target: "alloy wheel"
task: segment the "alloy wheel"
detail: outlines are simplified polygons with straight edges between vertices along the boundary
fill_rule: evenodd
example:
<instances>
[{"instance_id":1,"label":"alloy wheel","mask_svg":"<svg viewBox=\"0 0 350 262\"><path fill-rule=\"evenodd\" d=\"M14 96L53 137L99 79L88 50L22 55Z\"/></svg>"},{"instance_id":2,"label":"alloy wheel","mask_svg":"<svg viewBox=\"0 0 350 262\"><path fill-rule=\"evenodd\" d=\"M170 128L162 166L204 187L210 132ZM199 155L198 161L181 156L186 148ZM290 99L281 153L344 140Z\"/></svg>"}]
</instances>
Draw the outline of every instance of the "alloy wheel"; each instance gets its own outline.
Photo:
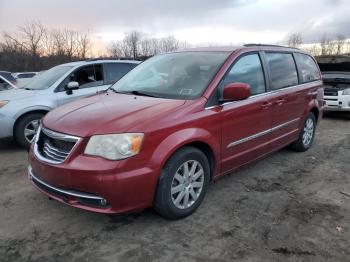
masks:
<instances>
[{"instance_id":1,"label":"alloy wheel","mask_svg":"<svg viewBox=\"0 0 350 262\"><path fill-rule=\"evenodd\" d=\"M180 209L185 209L190 207L196 202L202 191L204 183L204 169L198 161L194 160L190 160L183 163L178 169L172 181L171 190L171 195L172 201L175 206Z\"/></svg>"},{"instance_id":2,"label":"alloy wheel","mask_svg":"<svg viewBox=\"0 0 350 262\"><path fill-rule=\"evenodd\" d=\"M32 143L33 142L39 126L39 121L37 118L36 120L32 120L32 121L25 125L24 132L24 136L26 140L28 143Z\"/></svg>"},{"instance_id":3,"label":"alloy wheel","mask_svg":"<svg viewBox=\"0 0 350 262\"><path fill-rule=\"evenodd\" d=\"M305 123L304 128L303 138L302 136L302 141L305 147L308 147L312 141L314 134L314 121L310 118L309 117Z\"/></svg>"}]
</instances>

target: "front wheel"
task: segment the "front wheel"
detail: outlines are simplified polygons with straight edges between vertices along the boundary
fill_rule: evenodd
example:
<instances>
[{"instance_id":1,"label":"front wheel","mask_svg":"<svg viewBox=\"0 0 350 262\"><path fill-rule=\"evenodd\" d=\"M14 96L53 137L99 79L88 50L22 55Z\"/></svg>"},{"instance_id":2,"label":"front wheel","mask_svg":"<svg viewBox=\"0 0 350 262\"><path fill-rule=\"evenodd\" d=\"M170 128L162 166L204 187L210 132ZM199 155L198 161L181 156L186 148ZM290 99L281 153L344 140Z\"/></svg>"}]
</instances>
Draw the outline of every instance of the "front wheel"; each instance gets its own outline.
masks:
<instances>
[{"instance_id":1,"label":"front wheel","mask_svg":"<svg viewBox=\"0 0 350 262\"><path fill-rule=\"evenodd\" d=\"M191 214L196 210L203 200L208 187L210 176L210 169L208 160L204 153L197 148L189 147L184 147L177 151L167 162L162 171L157 190L155 202L155 210L162 216L169 219L176 219L185 217Z\"/></svg>"},{"instance_id":2,"label":"front wheel","mask_svg":"<svg viewBox=\"0 0 350 262\"><path fill-rule=\"evenodd\" d=\"M31 143L33 142L40 123L41 118L45 115L44 114L38 113L33 113L24 116L19 120L15 128L15 139L17 143L23 147L28 149L29 148Z\"/></svg>"},{"instance_id":3,"label":"front wheel","mask_svg":"<svg viewBox=\"0 0 350 262\"><path fill-rule=\"evenodd\" d=\"M311 112L310 112L305 120L304 124L300 132L298 139L291 145L294 150L300 152L304 152L306 151L312 146L314 139L316 127L316 120L315 115Z\"/></svg>"}]
</instances>

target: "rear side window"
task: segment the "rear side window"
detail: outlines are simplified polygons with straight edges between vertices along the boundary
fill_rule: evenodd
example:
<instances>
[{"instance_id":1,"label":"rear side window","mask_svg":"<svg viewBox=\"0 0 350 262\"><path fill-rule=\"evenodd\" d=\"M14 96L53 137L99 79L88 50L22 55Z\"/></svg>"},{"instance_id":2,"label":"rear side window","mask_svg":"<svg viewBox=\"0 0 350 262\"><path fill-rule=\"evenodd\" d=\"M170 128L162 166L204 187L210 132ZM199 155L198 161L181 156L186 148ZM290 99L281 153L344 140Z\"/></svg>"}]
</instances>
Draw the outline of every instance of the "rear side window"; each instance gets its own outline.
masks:
<instances>
[{"instance_id":1,"label":"rear side window","mask_svg":"<svg viewBox=\"0 0 350 262\"><path fill-rule=\"evenodd\" d=\"M119 80L122 77L131 70L134 66L133 64L123 63L110 63L104 65L105 71L105 78L106 84L112 84Z\"/></svg>"},{"instance_id":2,"label":"rear side window","mask_svg":"<svg viewBox=\"0 0 350 262\"><path fill-rule=\"evenodd\" d=\"M270 70L271 81L271 85L270 90L276 90L287 87L293 86L298 84L298 76L294 60L292 54L286 53L266 53L266 57Z\"/></svg>"},{"instance_id":3,"label":"rear side window","mask_svg":"<svg viewBox=\"0 0 350 262\"><path fill-rule=\"evenodd\" d=\"M250 85L251 94L253 95L260 94L265 92L265 80L260 59L258 54L251 54L242 57L237 61L225 77L223 82L222 87L229 83L237 82L246 83Z\"/></svg>"},{"instance_id":4,"label":"rear side window","mask_svg":"<svg viewBox=\"0 0 350 262\"><path fill-rule=\"evenodd\" d=\"M295 53L295 58L301 75L301 79L302 83L305 83L313 81L320 80L320 74L317 66L313 58L308 55L299 53Z\"/></svg>"}]
</instances>

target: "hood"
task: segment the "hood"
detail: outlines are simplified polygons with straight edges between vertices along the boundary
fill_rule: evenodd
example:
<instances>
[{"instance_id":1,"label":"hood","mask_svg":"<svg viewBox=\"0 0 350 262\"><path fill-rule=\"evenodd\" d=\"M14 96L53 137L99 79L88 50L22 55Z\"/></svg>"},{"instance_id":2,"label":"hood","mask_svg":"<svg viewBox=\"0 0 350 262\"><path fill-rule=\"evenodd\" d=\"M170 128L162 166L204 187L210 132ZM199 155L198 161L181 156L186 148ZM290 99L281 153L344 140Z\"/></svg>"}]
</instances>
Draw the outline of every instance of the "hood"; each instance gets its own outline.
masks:
<instances>
[{"instance_id":1,"label":"hood","mask_svg":"<svg viewBox=\"0 0 350 262\"><path fill-rule=\"evenodd\" d=\"M34 95L37 91L32 90L28 90L20 88L14 88L16 89L5 90L0 92L0 100L12 100L25 99L30 97Z\"/></svg>"},{"instance_id":2,"label":"hood","mask_svg":"<svg viewBox=\"0 0 350 262\"><path fill-rule=\"evenodd\" d=\"M72 103L64 105L48 113L43 120L43 125L48 128L59 132L82 137L87 137L96 134L120 133L127 132L143 132L146 130L139 130L143 125L150 126L159 118L172 112L185 103L185 100L174 100L123 94L117 94L110 92L100 94L87 98L78 100Z\"/></svg>"}]
</instances>

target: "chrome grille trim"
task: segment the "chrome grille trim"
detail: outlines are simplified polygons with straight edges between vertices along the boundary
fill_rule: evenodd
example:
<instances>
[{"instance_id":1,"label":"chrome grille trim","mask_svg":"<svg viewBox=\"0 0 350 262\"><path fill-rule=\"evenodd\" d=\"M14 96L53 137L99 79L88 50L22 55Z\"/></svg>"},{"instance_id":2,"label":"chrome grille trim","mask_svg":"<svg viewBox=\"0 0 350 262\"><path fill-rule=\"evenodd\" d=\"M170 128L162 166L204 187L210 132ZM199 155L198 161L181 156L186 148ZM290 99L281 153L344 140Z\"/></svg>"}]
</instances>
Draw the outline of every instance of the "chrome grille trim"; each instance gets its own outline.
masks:
<instances>
[{"instance_id":1,"label":"chrome grille trim","mask_svg":"<svg viewBox=\"0 0 350 262\"><path fill-rule=\"evenodd\" d=\"M68 158L70 154L79 143L81 139L80 137L73 136L65 134L50 130L45 128L40 125L37 132L34 144L34 154L36 158L44 162L52 164L60 164L64 162ZM63 141L72 142L76 144L71 148L69 152L65 152L55 147L48 142L44 142L44 144L40 150L39 149L38 141L39 141L41 133L44 133L49 138ZM41 150L49 157L45 157L40 151Z\"/></svg>"}]
</instances>

